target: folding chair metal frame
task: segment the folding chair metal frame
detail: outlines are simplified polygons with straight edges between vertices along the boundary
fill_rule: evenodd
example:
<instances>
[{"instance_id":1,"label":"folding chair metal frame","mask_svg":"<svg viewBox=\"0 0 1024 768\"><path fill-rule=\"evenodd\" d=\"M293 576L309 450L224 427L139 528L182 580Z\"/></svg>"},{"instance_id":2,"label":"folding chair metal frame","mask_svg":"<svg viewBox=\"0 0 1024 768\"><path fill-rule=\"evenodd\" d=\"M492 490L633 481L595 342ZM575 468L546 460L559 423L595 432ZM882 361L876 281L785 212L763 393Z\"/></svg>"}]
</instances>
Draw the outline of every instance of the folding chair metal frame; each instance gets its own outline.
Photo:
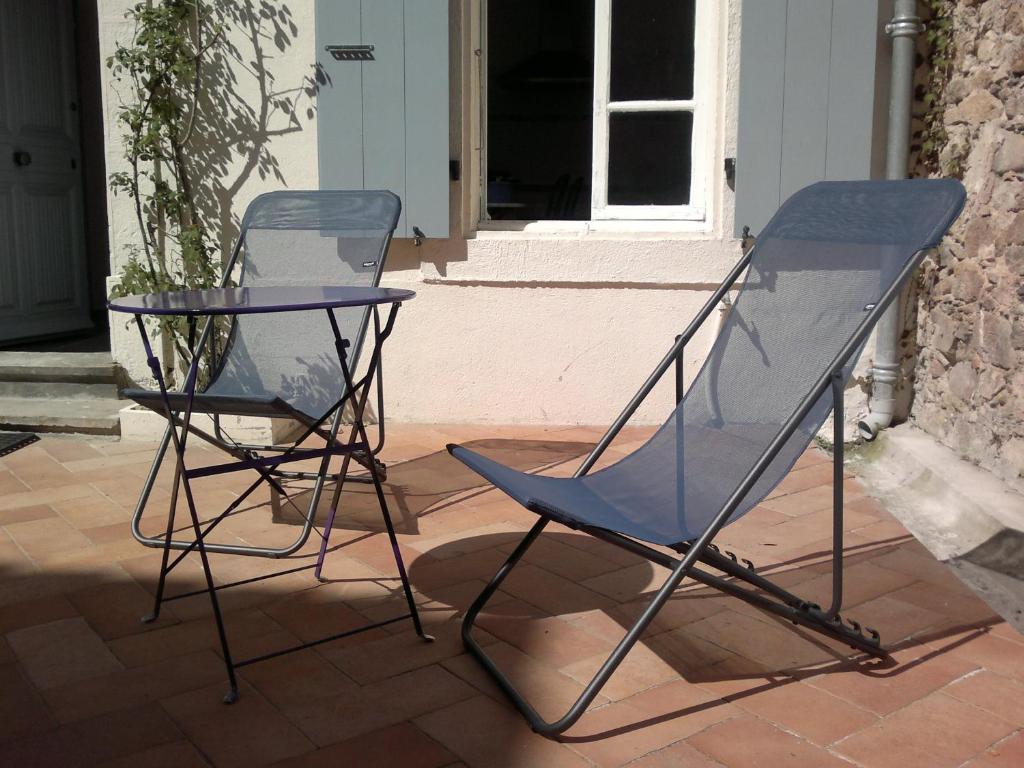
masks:
<instances>
[{"instance_id":1,"label":"folding chair metal frame","mask_svg":"<svg viewBox=\"0 0 1024 768\"><path fill-rule=\"evenodd\" d=\"M886 658L877 632L841 617L843 582L843 368L864 342L886 308L894 301L929 249L918 250L874 307L867 312L855 332L747 474L743 481L697 539L672 547L683 555L679 559L614 531L567 521L537 503L528 507L540 517L467 611L461 628L464 647L475 656L538 733L552 738L570 728L580 717L687 575L699 582L740 599L760 609L848 645L873 657ZM472 636L472 629L481 610L542 531L553 520L630 551L672 571L638 619L632 625L566 714L550 723L542 718ZM748 560L741 564L732 553L723 554L712 541L819 399L831 386L834 405L832 601L827 609L796 596L756 572ZM585 476L670 367L678 365L685 346L751 263L752 249L738 262L579 467L574 477ZM695 567L698 562L719 570L725 578ZM746 582L752 589L737 585L735 581Z\"/></svg>"}]
</instances>

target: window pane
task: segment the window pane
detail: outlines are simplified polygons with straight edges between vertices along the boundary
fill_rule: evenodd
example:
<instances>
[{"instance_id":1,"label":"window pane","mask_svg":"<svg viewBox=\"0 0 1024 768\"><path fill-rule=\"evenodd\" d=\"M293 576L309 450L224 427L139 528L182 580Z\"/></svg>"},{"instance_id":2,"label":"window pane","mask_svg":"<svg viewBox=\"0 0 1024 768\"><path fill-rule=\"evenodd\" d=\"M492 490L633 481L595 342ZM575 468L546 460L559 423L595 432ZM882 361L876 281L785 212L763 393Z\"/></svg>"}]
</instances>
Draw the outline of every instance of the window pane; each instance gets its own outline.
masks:
<instances>
[{"instance_id":1,"label":"window pane","mask_svg":"<svg viewBox=\"0 0 1024 768\"><path fill-rule=\"evenodd\" d=\"M611 101L665 99L692 99L693 92L695 0L612 0L610 82Z\"/></svg>"},{"instance_id":2,"label":"window pane","mask_svg":"<svg viewBox=\"0 0 1024 768\"><path fill-rule=\"evenodd\" d=\"M529 220L550 219L558 220L589 219L592 175L594 0L488 0L487 179L486 199L488 216L493 219Z\"/></svg>"},{"instance_id":3,"label":"window pane","mask_svg":"<svg viewBox=\"0 0 1024 768\"><path fill-rule=\"evenodd\" d=\"M689 202L691 162L691 143L693 116L690 112L632 112L610 114L609 135L608 201L609 205L683 205Z\"/></svg>"}]
</instances>

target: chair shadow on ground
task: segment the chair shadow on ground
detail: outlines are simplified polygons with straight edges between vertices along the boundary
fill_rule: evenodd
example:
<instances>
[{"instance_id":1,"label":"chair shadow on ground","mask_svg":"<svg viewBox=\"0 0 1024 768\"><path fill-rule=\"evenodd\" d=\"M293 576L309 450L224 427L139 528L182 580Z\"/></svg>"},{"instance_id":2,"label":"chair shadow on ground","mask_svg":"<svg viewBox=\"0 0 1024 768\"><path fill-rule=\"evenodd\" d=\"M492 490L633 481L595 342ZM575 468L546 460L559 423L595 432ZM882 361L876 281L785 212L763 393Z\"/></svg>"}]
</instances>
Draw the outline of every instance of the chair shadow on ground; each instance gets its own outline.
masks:
<instances>
[{"instance_id":1,"label":"chair shadow on ground","mask_svg":"<svg viewBox=\"0 0 1024 768\"><path fill-rule=\"evenodd\" d=\"M463 501L491 490L478 474L450 456L445 449L420 457L388 465L386 479L382 484L387 504L397 533L414 534L419 532L419 518L448 508L457 501ZM593 443L541 440L482 439L464 443L467 447L522 472L542 472L580 458L593 447ZM373 484L346 482L333 529L372 533L385 531ZM291 496L291 504L283 503L278 494L272 494L273 522L301 526L309 506L311 490L304 490ZM326 521L335 484L325 484L314 520L319 527ZM353 474L362 472L356 466Z\"/></svg>"},{"instance_id":2,"label":"chair shadow on ground","mask_svg":"<svg viewBox=\"0 0 1024 768\"><path fill-rule=\"evenodd\" d=\"M609 738L683 717L817 676L849 672L880 679L897 677L987 632L1000 618L958 623L953 621L885 643L885 627L880 625L885 649L892 655L917 648L921 652L906 660L874 658L769 614L750 607L738 599L690 581L672 597L662 612L693 611L695 622L714 614L702 604L722 602L721 610L730 607L754 614L790 633L800 663L777 665L754 661L695 636L682 643L689 655L681 657L679 642L667 643L668 635L686 631L687 623L673 631L658 625L657 618L633 652L651 651L675 670L683 680L695 684L707 683L722 690L706 701L618 727L589 733L585 715L569 734L560 736L559 741L584 743ZM615 591L636 596L632 602L611 604L595 592L593 601L572 606L572 615L599 610L621 626L623 636L669 571L638 557L633 567L624 563ZM530 645L530 653L543 660L545 648L559 642L558 631L549 625L530 634L529 624L549 614L513 599L517 609L509 610L497 600L482 611L475 626L515 646ZM498 549L508 554L523 536L517 533L498 533L442 545L427 552L434 558L445 559L469 550ZM582 537L577 534L545 530L524 557L523 565L532 563L542 567L560 546L579 548ZM816 552L758 570L769 578L784 571L789 579L800 581L801 570L811 579L822 575L819 565L828 552ZM848 562L881 555L914 539L909 535L870 544L850 546L844 549ZM514 683L526 682L524 693L530 700L527 666L540 664L521 655L505 658L499 665ZM415 563L410 570L410 581L428 598L431 590L418 585L418 569ZM607 544L591 539L587 551L600 557L598 546L622 552ZM565 706L559 711L540 711L551 721L564 714ZM527 604L531 598L513 586L512 592ZM933 648L942 638L951 638L949 643ZM553 667L546 667L546 674L560 675ZM515 571L511 573L505 586L514 582ZM461 606L460 619L467 606Z\"/></svg>"}]
</instances>

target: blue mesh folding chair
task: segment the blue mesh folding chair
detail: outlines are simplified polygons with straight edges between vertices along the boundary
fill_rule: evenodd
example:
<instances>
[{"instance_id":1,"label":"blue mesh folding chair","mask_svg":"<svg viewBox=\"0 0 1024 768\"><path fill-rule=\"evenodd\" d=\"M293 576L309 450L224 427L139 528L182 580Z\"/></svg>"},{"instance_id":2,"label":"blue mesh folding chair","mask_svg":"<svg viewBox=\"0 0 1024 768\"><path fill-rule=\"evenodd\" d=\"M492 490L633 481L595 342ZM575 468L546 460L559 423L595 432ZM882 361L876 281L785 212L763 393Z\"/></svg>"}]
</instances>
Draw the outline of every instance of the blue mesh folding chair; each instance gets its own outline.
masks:
<instances>
[{"instance_id":1,"label":"blue mesh folding chair","mask_svg":"<svg viewBox=\"0 0 1024 768\"><path fill-rule=\"evenodd\" d=\"M189 431L243 461L252 459L257 452L288 450L287 446L249 443L234 439L222 426L223 416L260 416L294 424L285 434L313 431L325 439L334 439L341 423L341 409L336 410L342 378L331 329L309 314L242 315L233 319L227 342L205 388L195 395L192 411L213 416L212 434L190 424ZM337 285L355 287L377 287L401 208L400 198L388 191L353 191L280 191L260 195L251 202L242 219L239 238L224 271L223 286L232 281L244 287ZM208 552L283 558L299 550L309 538L324 483L340 477L321 473L274 470L271 478L311 480L315 482L302 528L294 542L282 548L206 542ZM171 436L167 427L132 517L132 533L138 541L149 547L191 550L194 542L145 535L140 528L145 509ZM352 343L348 353L351 368L355 369L370 318L369 307L336 311L340 334ZM351 458L365 466L372 460L382 480L386 469L375 457L384 444L383 388L379 358L376 369L378 438L369 455L356 454ZM160 391L132 388L121 391L124 396L165 415ZM168 393L175 411L184 411L186 394ZM197 343L200 350L210 341L210 325ZM347 481L370 482L369 475L349 475Z\"/></svg>"},{"instance_id":2,"label":"blue mesh folding chair","mask_svg":"<svg viewBox=\"0 0 1024 768\"><path fill-rule=\"evenodd\" d=\"M964 206L964 187L952 180L822 182L803 189L784 204L608 430L571 479L519 473L460 446L449 445L450 453L540 517L467 612L462 629L463 641L539 733L556 736L577 721L645 629L686 576L874 656L885 656L877 632L842 618L842 535L843 389L870 331L929 249L936 246ZM543 720L473 638L471 631L480 610L550 521L591 534L670 569L671 574L566 715L552 723ZM717 548L712 541L723 526L751 510L783 479L830 413L834 412L833 597L828 609L802 600ZM638 450L607 468L591 473L591 468L665 372L680 358L684 346L749 266L734 307L705 363L664 425ZM647 544L666 546L683 555L677 559ZM699 563L719 571L721 576L695 567Z\"/></svg>"}]
</instances>

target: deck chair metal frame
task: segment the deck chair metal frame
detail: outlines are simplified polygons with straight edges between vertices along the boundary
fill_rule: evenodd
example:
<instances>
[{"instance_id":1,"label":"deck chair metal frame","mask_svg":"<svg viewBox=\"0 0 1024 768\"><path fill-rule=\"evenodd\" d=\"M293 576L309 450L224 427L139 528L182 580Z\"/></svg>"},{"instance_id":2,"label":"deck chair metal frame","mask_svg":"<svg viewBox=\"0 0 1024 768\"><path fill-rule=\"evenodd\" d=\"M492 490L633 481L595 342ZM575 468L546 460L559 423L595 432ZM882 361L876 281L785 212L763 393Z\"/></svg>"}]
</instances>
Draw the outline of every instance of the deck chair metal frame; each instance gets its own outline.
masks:
<instances>
[{"instance_id":1,"label":"deck chair metal frame","mask_svg":"<svg viewBox=\"0 0 1024 768\"><path fill-rule=\"evenodd\" d=\"M267 479L279 494L287 496L277 480L313 480L314 484L302 526L294 542L284 547L269 547L205 542L206 552L273 558L283 558L292 555L304 546L313 530L315 514L326 481L338 482L338 493L342 481L373 484L373 472L345 475L348 465L347 459L340 473L290 471L274 467L267 470ZM141 529L143 517L160 468L172 441L172 425L168 421L131 518L131 531L134 538L146 547L190 552L195 547L195 541L145 535ZM212 434L189 422L188 432L217 447L240 461L252 461L262 452L286 452L291 450L280 445L247 443L232 440L221 427L220 417L229 413L211 413L214 429ZM351 459L367 470L373 469L381 480L386 479L386 466L377 458L385 442L383 382L380 356L375 356L375 379L377 419L377 440L369 451L352 454ZM286 414L296 419L306 430L297 440L295 446L314 434L330 442L335 440L343 415L340 407L332 418L315 422L298 413ZM238 236L217 287L228 287L239 264L247 233L248 209ZM382 240L371 285L378 286L402 205L395 195L396 211L391 229ZM370 319L371 311L367 310L347 352L353 371L357 366ZM190 326L189 350L201 350L211 342L212 323L206 322L196 343L194 327ZM249 211L262 202L311 193L307 192L278 191L262 194L250 202ZM220 518L213 522L212 528L241 504L256 487L252 487ZM146 405L164 416L163 404L153 391L153 398ZM234 333L233 327L224 353L220 358L220 365L226 358ZM182 427L181 411L173 412L174 425ZM375 308L374 317L379 332L379 317Z\"/></svg>"},{"instance_id":2,"label":"deck chair metal frame","mask_svg":"<svg viewBox=\"0 0 1024 768\"><path fill-rule=\"evenodd\" d=\"M538 733L552 738L568 729L578 720L686 576L776 616L840 642L873 657L887 658L878 632L842 617L843 581L843 393L846 377L844 368L861 349L879 318L897 297L928 251L938 243L929 243L914 252L876 303L867 310L855 331L747 473L745 477L698 538L669 546L683 556L677 558L618 532L569 520L538 503L526 505L539 518L472 604L465 615L461 633L465 648L476 658ZM566 713L555 721L543 719L471 634L481 610L548 524L554 521L619 547L668 569L671 573ZM831 387L834 429L832 524L832 599L827 609L801 598L757 573L754 565L716 547L713 540L817 402ZM677 396L681 358L684 348L747 269L757 252L756 244L738 262L673 345L572 476L579 479L587 474L668 370L677 365ZM717 575L698 568L698 564L709 566L724 574ZM459 446L449 445L449 451L455 453Z\"/></svg>"}]
</instances>

